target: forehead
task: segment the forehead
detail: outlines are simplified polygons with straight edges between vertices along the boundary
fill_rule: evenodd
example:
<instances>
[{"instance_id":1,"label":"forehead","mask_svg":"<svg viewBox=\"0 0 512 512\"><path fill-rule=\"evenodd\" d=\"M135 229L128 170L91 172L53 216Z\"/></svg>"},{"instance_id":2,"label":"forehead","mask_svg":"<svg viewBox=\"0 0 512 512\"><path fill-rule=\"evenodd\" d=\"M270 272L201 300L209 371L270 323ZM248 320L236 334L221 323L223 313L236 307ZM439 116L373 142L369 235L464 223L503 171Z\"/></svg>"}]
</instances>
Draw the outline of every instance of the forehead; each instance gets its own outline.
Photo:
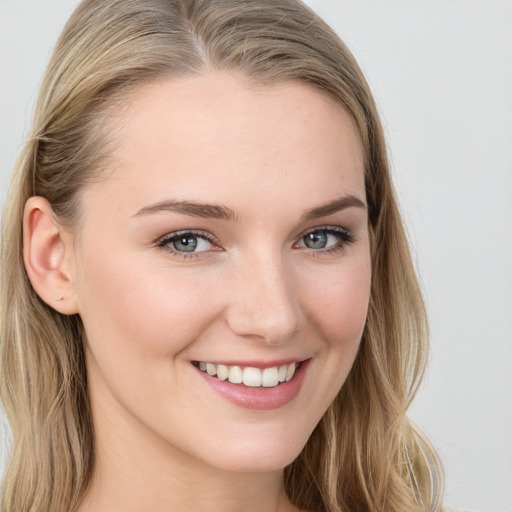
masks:
<instances>
[{"instance_id":1,"label":"forehead","mask_svg":"<svg viewBox=\"0 0 512 512\"><path fill-rule=\"evenodd\" d=\"M296 82L285 82L272 85L251 85L240 75L216 72L192 77L163 79L135 88L113 118L111 168L111 179L135 188L140 197L147 193L153 201L160 190L162 197L177 190L179 194L192 193L225 202L223 195L232 195L234 184L264 194L286 182L290 195L300 182L308 182L313 197L319 187L324 201L327 187L356 189L333 192L334 196L364 190L363 152L355 124L340 103L328 95L309 86Z\"/></svg>"}]
</instances>

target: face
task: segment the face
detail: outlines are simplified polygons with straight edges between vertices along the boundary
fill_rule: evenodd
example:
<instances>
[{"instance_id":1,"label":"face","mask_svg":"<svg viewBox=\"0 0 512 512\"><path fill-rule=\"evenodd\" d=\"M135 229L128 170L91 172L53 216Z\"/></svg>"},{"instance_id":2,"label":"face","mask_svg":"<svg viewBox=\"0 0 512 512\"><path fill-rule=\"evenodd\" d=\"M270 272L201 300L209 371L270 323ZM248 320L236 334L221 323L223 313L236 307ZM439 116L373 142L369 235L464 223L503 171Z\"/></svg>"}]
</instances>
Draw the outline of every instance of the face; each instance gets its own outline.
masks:
<instances>
[{"instance_id":1,"label":"face","mask_svg":"<svg viewBox=\"0 0 512 512\"><path fill-rule=\"evenodd\" d=\"M365 322L370 288L370 260L361 144L349 116L334 100L304 85L290 82L271 86L250 86L236 75L220 74L165 80L139 88L115 122L115 143L107 179L82 191L84 218L74 245L76 300L86 331L88 376L95 427L101 436L109 430L132 445L144 442L173 457L235 471L266 471L284 467L296 457L345 380L355 358Z\"/></svg>"}]
</instances>

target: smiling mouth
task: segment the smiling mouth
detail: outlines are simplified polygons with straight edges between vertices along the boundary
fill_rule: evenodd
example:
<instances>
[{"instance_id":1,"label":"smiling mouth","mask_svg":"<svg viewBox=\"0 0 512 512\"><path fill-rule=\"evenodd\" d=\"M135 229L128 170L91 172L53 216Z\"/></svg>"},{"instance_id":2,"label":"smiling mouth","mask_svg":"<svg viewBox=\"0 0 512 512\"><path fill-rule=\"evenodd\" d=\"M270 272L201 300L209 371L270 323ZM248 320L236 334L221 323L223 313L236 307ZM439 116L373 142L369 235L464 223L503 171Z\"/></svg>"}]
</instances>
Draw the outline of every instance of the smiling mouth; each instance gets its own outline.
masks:
<instances>
[{"instance_id":1,"label":"smiling mouth","mask_svg":"<svg viewBox=\"0 0 512 512\"><path fill-rule=\"evenodd\" d=\"M259 387L274 388L283 383L290 381L295 374L295 371L301 366L302 362L294 362L287 364L262 369L253 367L230 366L199 361L194 361L192 364L205 373L222 381L227 381L233 384L242 384L246 386L255 388Z\"/></svg>"}]
</instances>

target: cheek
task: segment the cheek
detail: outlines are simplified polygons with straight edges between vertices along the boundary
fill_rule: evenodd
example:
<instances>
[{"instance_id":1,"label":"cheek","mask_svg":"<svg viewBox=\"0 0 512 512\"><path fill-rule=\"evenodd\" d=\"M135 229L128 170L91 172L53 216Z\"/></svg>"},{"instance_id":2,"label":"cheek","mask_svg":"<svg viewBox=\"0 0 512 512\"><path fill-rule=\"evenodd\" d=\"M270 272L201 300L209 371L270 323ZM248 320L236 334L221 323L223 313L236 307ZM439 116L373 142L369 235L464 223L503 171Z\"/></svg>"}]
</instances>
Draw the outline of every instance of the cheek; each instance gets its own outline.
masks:
<instances>
[{"instance_id":1,"label":"cheek","mask_svg":"<svg viewBox=\"0 0 512 512\"><path fill-rule=\"evenodd\" d=\"M310 296L308 318L323 341L317 364L311 369L316 381L316 392L320 398L317 404L316 422L318 421L343 385L349 373L357 354L366 321L371 285L371 269L370 258L364 254L361 258L347 259L334 269L326 269L323 274L317 274L315 282L309 282Z\"/></svg>"},{"instance_id":2,"label":"cheek","mask_svg":"<svg viewBox=\"0 0 512 512\"><path fill-rule=\"evenodd\" d=\"M158 357L169 358L186 348L214 318L216 313L215 302L204 298L209 296L209 281L188 271L170 273L166 266L134 258L124 260L122 256L106 259L97 254L85 256L83 264L84 271L79 288L80 308L90 346L94 350L100 342L101 349L117 359L124 358L127 364L130 358ZM102 343L102 339L108 339L108 343Z\"/></svg>"},{"instance_id":3,"label":"cheek","mask_svg":"<svg viewBox=\"0 0 512 512\"><path fill-rule=\"evenodd\" d=\"M316 279L308 282L305 287L308 298L308 316L329 343L333 346L351 345L357 348L365 325L368 307L371 283L371 269L369 256L361 258L340 266L336 271L329 269L320 275L316 274Z\"/></svg>"}]
</instances>

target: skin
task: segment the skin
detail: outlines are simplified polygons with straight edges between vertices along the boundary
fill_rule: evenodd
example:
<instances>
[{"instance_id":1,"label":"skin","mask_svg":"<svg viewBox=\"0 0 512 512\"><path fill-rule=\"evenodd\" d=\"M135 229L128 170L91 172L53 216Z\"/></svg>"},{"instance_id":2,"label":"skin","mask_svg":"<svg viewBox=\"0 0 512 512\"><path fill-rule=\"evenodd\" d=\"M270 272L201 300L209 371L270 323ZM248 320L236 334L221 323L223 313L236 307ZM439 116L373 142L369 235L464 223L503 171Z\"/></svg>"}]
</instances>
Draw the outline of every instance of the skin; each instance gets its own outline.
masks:
<instances>
[{"instance_id":1,"label":"skin","mask_svg":"<svg viewBox=\"0 0 512 512\"><path fill-rule=\"evenodd\" d=\"M94 477L80 511L273 511L294 510L283 491L283 468L295 459L346 378L356 356L367 313L371 275L361 145L350 117L336 101L313 89L293 82L267 86L250 86L238 74L214 73L186 78L162 80L137 89L115 122L115 143L107 179L87 187L81 194L84 216L77 238L60 233L70 286L61 307L80 313L87 335L86 358L97 451ZM243 360L310 359L299 394L290 402L273 410L253 410L235 405L210 388L191 361L230 361ZM144 208L169 199L222 205L235 212L232 219L199 217L170 210L136 215ZM216 238L213 243L201 240L200 250L189 259L158 242L166 235L181 230L198 230ZM330 234L326 249L307 248L304 233L326 226L348 230L354 239L347 244ZM305 221L304 213L348 195L358 198L361 204ZM35 202L33 219L44 215L44 208Z\"/></svg>"}]
</instances>

